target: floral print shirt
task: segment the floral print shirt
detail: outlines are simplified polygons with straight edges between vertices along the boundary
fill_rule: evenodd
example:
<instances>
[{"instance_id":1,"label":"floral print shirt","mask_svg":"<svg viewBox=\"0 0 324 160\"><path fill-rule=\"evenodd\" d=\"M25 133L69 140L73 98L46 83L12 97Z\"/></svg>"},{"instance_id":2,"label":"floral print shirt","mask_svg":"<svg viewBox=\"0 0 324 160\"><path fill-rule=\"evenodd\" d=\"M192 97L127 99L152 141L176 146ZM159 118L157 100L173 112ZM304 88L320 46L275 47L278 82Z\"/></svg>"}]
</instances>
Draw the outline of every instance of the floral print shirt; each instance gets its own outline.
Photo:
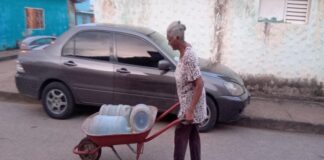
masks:
<instances>
[{"instance_id":1,"label":"floral print shirt","mask_svg":"<svg viewBox=\"0 0 324 160\"><path fill-rule=\"evenodd\" d=\"M194 85L193 81L200 77L201 77L201 71L200 71L198 58L195 54L191 47L187 47L185 50L185 53L182 58L180 58L175 71L175 76L177 88L177 92L180 104L180 109L178 114L178 118L180 119L184 119L186 110L190 107L193 97ZM202 93L200 98L195 109L194 114L193 123L194 123L198 124L203 122L207 117L206 98L205 88L203 87Z\"/></svg>"}]
</instances>

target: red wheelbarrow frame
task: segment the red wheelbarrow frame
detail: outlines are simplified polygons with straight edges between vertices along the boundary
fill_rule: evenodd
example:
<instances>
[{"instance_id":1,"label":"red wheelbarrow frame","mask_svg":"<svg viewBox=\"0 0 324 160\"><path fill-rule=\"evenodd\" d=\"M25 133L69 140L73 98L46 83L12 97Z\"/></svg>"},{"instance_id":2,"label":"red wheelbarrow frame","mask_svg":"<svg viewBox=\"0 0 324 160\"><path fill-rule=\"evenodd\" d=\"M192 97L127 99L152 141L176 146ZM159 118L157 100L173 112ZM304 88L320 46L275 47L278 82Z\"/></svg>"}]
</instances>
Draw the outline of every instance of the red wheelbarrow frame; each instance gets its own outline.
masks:
<instances>
[{"instance_id":1,"label":"red wheelbarrow frame","mask_svg":"<svg viewBox=\"0 0 324 160\"><path fill-rule=\"evenodd\" d=\"M99 151L102 147L110 147L118 158L121 160L121 158L116 151L114 147L114 145L118 145L125 144L129 146L132 151L136 154L136 160L139 160L140 154L144 153L143 152L144 143L150 141L158 136L170 128L179 124L181 121L180 119L176 119L167 125L162 128L154 134L148 137L149 134L152 128L144 132L136 134L113 135L101 136L95 136L87 135L86 139L91 141L92 142L98 146L95 149L91 150L85 150L83 151L79 150L80 146L83 145L81 141L78 145L74 147L73 153L80 155L83 155L94 154ZM171 112L175 110L179 105L179 102L177 102L167 110L160 115L156 120L155 122L158 122ZM137 148L135 152L130 146L130 144L137 144Z\"/></svg>"}]
</instances>

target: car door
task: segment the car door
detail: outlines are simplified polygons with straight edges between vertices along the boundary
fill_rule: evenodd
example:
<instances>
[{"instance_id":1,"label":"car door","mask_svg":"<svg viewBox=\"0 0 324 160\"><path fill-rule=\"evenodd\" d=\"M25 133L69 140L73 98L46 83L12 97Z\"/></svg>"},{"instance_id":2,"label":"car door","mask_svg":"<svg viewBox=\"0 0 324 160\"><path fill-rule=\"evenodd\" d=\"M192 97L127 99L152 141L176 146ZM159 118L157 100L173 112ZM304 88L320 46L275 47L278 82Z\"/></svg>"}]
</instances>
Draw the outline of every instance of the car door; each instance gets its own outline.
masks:
<instances>
[{"instance_id":1,"label":"car door","mask_svg":"<svg viewBox=\"0 0 324 160\"><path fill-rule=\"evenodd\" d=\"M159 60L167 60L150 42L138 36L120 33L115 33L116 47L116 58L117 62L115 65L115 92L114 101L117 103L125 103L133 105L140 103L143 103L156 106L163 110L169 107L177 101L175 80L174 77L174 72L172 69L168 71L158 70L158 64Z\"/></svg>"},{"instance_id":2,"label":"car door","mask_svg":"<svg viewBox=\"0 0 324 160\"><path fill-rule=\"evenodd\" d=\"M100 31L84 31L77 34L71 39L67 43L64 47L62 51L62 58L61 60L63 73L69 86L72 91L74 96L79 102L89 104L98 104L111 103L113 95L113 64L110 62L114 44L113 43L113 34L108 32Z\"/></svg>"}]
</instances>

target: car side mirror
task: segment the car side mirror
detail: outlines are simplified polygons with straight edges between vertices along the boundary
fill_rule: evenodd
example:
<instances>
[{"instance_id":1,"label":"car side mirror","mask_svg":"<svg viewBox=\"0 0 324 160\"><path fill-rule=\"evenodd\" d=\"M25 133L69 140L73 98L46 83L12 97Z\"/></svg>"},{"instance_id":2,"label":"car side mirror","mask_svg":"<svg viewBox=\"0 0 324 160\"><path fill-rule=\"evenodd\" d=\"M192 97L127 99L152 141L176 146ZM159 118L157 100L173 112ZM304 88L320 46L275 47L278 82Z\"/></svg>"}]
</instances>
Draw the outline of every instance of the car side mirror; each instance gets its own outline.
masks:
<instances>
[{"instance_id":1,"label":"car side mirror","mask_svg":"<svg viewBox=\"0 0 324 160\"><path fill-rule=\"evenodd\" d=\"M161 70L170 70L171 65L169 61L165 60L160 60L158 63L158 68Z\"/></svg>"}]
</instances>

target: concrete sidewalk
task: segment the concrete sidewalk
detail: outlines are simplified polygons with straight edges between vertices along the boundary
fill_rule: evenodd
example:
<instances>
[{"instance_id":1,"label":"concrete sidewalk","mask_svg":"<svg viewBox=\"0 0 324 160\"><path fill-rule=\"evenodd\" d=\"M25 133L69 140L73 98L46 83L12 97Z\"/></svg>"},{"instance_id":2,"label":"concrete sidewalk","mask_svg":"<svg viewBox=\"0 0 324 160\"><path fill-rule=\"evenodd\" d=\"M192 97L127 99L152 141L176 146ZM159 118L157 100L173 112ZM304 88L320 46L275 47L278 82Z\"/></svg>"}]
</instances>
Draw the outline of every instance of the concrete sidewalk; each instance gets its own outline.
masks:
<instances>
[{"instance_id":1,"label":"concrete sidewalk","mask_svg":"<svg viewBox=\"0 0 324 160\"><path fill-rule=\"evenodd\" d=\"M5 61L15 59L17 58L20 51L18 50L10 50L8 51L0 51L0 62L3 61Z\"/></svg>"},{"instance_id":2,"label":"concrete sidewalk","mask_svg":"<svg viewBox=\"0 0 324 160\"><path fill-rule=\"evenodd\" d=\"M273 129L280 130L302 132L324 134L324 103L320 102L309 101L299 100L290 100L274 98L252 97L251 102L244 111L242 115L242 119L234 124L239 125L252 127Z\"/></svg>"},{"instance_id":3,"label":"concrete sidewalk","mask_svg":"<svg viewBox=\"0 0 324 160\"><path fill-rule=\"evenodd\" d=\"M320 134L324 134L324 102L318 101L301 100L270 97L252 97L250 105L247 106L242 115L242 119L229 125L236 125L252 127L299 132L315 133ZM5 101L18 101L30 103L40 103L37 101L19 94L16 88L14 78L16 70L15 67L16 63L14 58L20 53L16 50L17 51L10 51L2 55L2 52L0 52L0 100ZM1 57L5 57L5 60L1 60Z\"/></svg>"}]
</instances>

